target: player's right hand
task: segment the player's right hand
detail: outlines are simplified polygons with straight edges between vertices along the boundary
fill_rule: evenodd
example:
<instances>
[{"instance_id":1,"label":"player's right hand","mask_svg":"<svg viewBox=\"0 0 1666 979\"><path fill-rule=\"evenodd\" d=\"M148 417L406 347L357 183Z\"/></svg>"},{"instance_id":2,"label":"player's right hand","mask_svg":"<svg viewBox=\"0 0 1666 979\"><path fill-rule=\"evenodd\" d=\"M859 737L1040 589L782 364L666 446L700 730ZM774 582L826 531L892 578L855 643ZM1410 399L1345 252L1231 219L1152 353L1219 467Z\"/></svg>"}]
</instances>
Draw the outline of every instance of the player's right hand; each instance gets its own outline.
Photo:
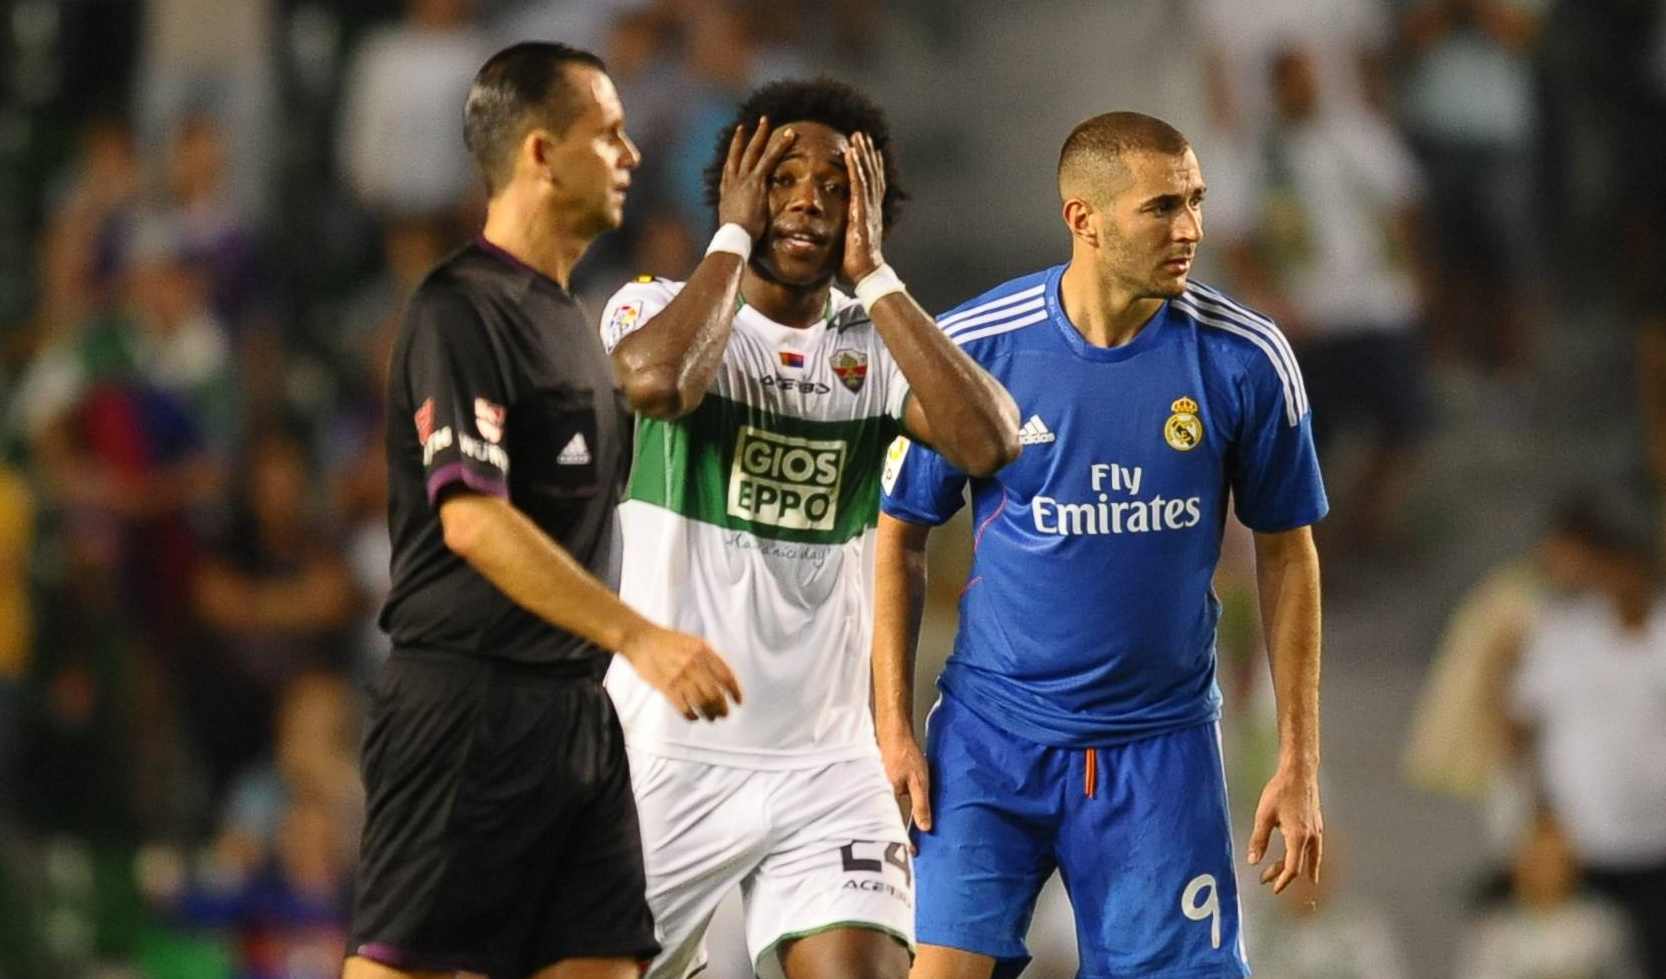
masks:
<instances>
[{"instance_id":1,"label":"player's right hand","mask_svg":"<svg viewBox=\"0 0 1666 979\"><path fill-rule=\"evenodd\" d=\"M923 832L929 832L932 827L929 766L913 734L909 732L879 737L879 744L882 761L887 777L907 819ZM917 853L917 845L911 844L911 848Z\"/></svg>"},{"instance_id":2,"label":"player's right hand","mask_svg":"<svg viewBox=\"0 0 1666 979\"><path fill-rule=\"evenodd\" d=\"M762 117L750 132L743 126L737 126L730 143L721 178L718 211L718 226L730 223L739 224L757 242L769 227L769 182L781 159L797 137L791 127L772 132L767 117Z\"/></svg>"},{"instance_id":3,"label":"player's right hand","mask_svg":"<svg viewBox=\"0 0 1666 979\"><path fill-rule=\"evenodd\" d=\"M628 636L619 651L643 679L656 689L688 720L715 720L727 715L730 701L739 706L742 700L741 687L726 662L702 640L694 636L654 626L648 626Z\"/></svg>"}]
</instances>

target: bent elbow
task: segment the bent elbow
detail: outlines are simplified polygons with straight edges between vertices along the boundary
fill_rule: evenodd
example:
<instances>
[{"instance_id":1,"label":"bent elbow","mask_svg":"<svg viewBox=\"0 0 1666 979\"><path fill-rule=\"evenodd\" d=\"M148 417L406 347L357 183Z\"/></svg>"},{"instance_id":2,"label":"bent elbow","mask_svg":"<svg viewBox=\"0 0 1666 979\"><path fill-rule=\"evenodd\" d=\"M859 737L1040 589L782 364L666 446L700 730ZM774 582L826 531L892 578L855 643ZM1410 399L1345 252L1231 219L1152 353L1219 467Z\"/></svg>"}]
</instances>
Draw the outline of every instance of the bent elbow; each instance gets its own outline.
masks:
<instances>
[{"instance_id":1,"label":"bent elbow","mask_svg":"<svg viewBox=\"0 0 1666 979\"><path fill-rule=\"evenodd\" d=\"M484 535L483 521L471 504L461 497L455 496L442 505L441 520L443 542L450 551L467 560L478 547Z\"/></svg>"},{"instance_id":2,"label":"bent elbow","mask_svg":"<svg viewBox=\"0 0 1666 979\"><path fill-rule=\"evenodd\" d=\"M991 443L985 448L969 454L958 462L959 468L969 476L976 478L983 478L993 475L1018 457L1016 438L1010 447L1004 444Z\"/></svg>"},{"instance_id":3,"label":"bent elbow","mask_svg":"<svg viewBox=\"0 0 1666 979\"><path fill-rule=\"evenodd\" d=\"M968 475L977 478L991 476L1017 459L1021 451L1017 421L1003 418L998 431L980 441L979 445L964 461L962 468Z\"/></svg>"},{"instance_id":4,"label":"bent elbow","mask_svg":"<svg viewBox=\"0 0 1666 979\"><path fill-rule=\"evenodd\" d=\"M1004 433L1002 438L997 442L994 462L991 468L991 473L1000 470L1018 459L1022 450L1017 428L1013 428Z\"/></svg>"},{"instance_id":5,"label":"bent elbow","mask_svg":"<svg viewBox=\"0 0 1666 979\"><path fill-rule=\"evenodd\" d=\"M675 380L667 370L648 369L632 373L624 379L623 389L632 410L641 415L655 419L668 420L678 417L685 412L681 393Z\"/></svg>"}]
</instances>

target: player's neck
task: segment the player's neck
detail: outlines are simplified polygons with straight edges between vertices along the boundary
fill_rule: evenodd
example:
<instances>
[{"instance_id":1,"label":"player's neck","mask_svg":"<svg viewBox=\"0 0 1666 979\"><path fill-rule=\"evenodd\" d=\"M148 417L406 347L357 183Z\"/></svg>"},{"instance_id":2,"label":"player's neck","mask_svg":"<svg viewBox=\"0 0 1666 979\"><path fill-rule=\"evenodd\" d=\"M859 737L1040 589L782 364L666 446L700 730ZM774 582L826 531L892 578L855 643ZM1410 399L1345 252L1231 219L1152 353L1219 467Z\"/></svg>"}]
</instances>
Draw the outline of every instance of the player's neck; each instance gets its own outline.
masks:
<instances>
[{"instance_id":1,"label":"player's neck","mask_svg":"<svg viewBox=\"0 0 1666 979\"><path fill-rule=\"evenodd\" d=\"M827 311L831 283L810 287L798 287L772 281L761 276L750 265L744 270L740 288L741 298L765 317L782 325L797 328L807 328L823 321Z\"/></svg>"},{"instance_id":2,"label":"player's neck","mask_svg":"<svg viewBox=\"0 0 1666 979\"><path fill-rule=\"evenodd\" d=\"M1139 295L1099 276L1089 262L1074 258L1063 275L1060 283L1061 301L1068 319L1087 342L1097 347L1114 348L1129 343L1161 308L1163 300Z\"/></svg>"},{"instance_id":3,"label":"player's neck","mask_svg":"<svg viewBox=\"0 0 1666 979\"><path fill-rule=\"evenodd\" d=\"M510 187L489 203L482 235L488 242L555 281L565 289L569 288L572 270L582 258L592 239L575 231L561 220L562 216L523 198Z\"/></svg>"}]
</instances>

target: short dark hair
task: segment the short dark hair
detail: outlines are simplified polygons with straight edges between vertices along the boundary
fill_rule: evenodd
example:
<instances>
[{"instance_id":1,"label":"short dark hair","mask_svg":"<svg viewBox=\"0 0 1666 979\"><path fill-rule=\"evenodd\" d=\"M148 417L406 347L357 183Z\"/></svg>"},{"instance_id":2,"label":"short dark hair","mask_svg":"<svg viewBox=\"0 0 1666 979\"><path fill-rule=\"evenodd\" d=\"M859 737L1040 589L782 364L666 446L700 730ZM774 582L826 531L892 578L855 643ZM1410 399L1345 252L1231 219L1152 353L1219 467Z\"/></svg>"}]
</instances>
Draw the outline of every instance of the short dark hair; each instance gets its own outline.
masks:
<instances>
[{"instance_id":1,"label":"short dark hair","mask_svg":"<svg viewBox=\"0 0 1666 979\"><path fill-rule=\"evenodd\" d=\"M543 125L560 134L579 116L580 107L577 91L564 76L568 65L582 65L605 71L603 59L590 52L555 42L520 42L493 55L477 72L464 106L463 138L492 194L505 182L515 149L531 125Z\"/></svg>"},{"instance_id":2,"label":"short dark hair","mask_svg":"<svg viewBox=\"0 0 1666 979\"><path fill-rule=\"evenodd\" d=\"M1119 111L1097 115L1078 124L1068 136L1061 150L1058 165L1058 176L1062 184L1068 170L1079 167L1096 167L1113 174L1126 169L1123 159L1128 153L1153 152L1168 155L1180 155L1190 148L1189 142L1183 134L1167 122L1152 116L1130 111Z\"/></svg>"},{"instance_id":3,"label":"short dark hair","mask_svg":"<svg viewBox=\"0 0 1666 979\"><path fill-rule=\"evenodd\" d=\"M822 124L848 137L858 132L865 133L884 159L885 191L882 204L882 222L887 231L896 223L909 196L900 183L897 161L883 109L849 84L825 77L811 80L789 80L770 83L753 91L739 107L734 119L722 128L716 140L714 156L704 172L705 204L715 209L719 203L722 175L731 139L738 126L754 126L760 117L767 117L773 127L792 122L813 122Z\"/></svg>"}]
</instances>

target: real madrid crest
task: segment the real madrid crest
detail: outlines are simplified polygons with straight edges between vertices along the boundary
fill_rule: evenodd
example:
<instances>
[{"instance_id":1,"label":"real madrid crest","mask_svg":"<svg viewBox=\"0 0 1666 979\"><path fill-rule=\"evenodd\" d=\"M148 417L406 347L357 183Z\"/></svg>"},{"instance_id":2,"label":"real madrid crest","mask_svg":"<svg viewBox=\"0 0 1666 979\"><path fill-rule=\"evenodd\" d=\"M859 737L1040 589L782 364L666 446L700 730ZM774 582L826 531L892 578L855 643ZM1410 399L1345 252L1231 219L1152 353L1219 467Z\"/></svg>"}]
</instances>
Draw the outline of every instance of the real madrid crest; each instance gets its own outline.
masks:
<instances>
[{"instance_id":1,"label":"real madrid crest","mask_svg":"<svg viewBox=\"0 0 1666 979\"><path fill-rule=\"evenodd\" d=\"M868 359L864 351L852 349L843 349L834 352L830 360L833 371L846 388L853 392L858 392L863 386L867 375Z\"/></svg>"},{"instance_id":2,"label":"real madrid crest","mask_svg":"<svg viewBox=\"0 0 1666 979\"><path fill-rule=\"evenodd\" d=\"M1198 415L1199 405L1189 397L1182 396L1171 404L1171 413L1164 426L1164 438L1168 445L1175 450L1184 452L1192 450L1202 442L1204 435L1203 425Z\"/></svg>"}]
</instances>

